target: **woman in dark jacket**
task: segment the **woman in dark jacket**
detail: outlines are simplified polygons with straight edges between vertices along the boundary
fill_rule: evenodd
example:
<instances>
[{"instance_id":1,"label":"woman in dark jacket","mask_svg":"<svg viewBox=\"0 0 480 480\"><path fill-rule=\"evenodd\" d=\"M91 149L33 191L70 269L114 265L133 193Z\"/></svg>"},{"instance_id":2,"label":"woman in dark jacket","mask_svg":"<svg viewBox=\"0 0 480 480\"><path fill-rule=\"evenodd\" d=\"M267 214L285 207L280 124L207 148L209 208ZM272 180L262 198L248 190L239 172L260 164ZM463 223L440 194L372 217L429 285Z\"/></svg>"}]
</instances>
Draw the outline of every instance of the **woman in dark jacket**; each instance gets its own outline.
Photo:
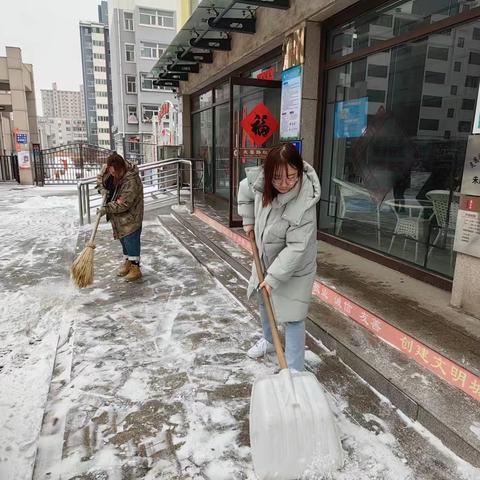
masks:
<instances>
[{"instance_id":1,"label":"woman in dark jacket","mask_svg":"<svg viewBox=\"0 0 480 480\"><path fill-rule=\"evenodd\" d=\"M125 161L122 156L115 152L110 155L97 178L97 187L102 195L107 195L106 205L100 211L102 215L107 214L107 219L111 222L114 238L120 240L124 256L124 261L117 275L123 277L128 281L134 281L140 279L142 275L140 268L140 251L141 247L140 240L144 212L143 191L143 186L137 166Z\"/></svg>"}]
</instances>

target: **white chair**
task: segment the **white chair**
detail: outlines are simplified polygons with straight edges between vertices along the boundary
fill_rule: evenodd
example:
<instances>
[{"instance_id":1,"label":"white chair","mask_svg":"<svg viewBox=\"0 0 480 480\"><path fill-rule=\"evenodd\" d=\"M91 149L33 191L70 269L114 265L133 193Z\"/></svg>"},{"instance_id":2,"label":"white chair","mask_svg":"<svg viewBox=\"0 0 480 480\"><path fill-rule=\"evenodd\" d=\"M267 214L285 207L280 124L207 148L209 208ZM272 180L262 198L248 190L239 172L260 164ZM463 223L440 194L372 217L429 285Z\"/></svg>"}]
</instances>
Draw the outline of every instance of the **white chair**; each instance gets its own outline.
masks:
<instances>
[{"instance_id":1,"label":"white chair","mask_svg":"<svg viewBox=\"0 0 480 480\"><path fill-rule=\"evenodd\" d=\"M437 246L440 241L444 242L448 239L454 240L459 207L460 194L456 192L451 193L447 190L433 190L426 193L426 197L432 202L435 215L438 227L438 232L432 246L430 246L428 256L431 255L434 246ZM453 258L453 242L452 240L450 251L450 264L452 264ZM446 247L443 243L442 248Z\"/></svg>"},{"instance_id":2,"label":"white chair","mask_svg":"<svg viewBox=\"0 0 480 480\"><path fill-rule=\"evenodd\" d=\"M381 241L380 220L380 211L381 205L374 201L369 191L365 188L359 185L336 178L332 178L332 181L336 184L339 194L339 199L335 230L335 234L339 235L342 228L344 218L364 223L370 224L375 226L377 235L377 242L379 246ZM349 209L349 199L351 204L352 199L360 199L369 201L375 209L375 218L373 219L367 217L363 214L359 215L358 210Z\"/></svg>"},{"instance_id":3,"label":"white chair","mask_svg":"<svg viewBox=\"0 0 480 480\"><path fill-rule=\"evenodd\" d=\"M397 200L393 199L386 202L392 209L396 216L396 223L388 251L390 254L397 236L400 236L404 238L403 251L405 253L407 242L410 239L415 241L415 262L418 263L419 248L419 244L427 242L430 229L430 223L434 215L433 206L430 201L419 201L415 199L405 199Z\"/></svg>"}]
</instances>

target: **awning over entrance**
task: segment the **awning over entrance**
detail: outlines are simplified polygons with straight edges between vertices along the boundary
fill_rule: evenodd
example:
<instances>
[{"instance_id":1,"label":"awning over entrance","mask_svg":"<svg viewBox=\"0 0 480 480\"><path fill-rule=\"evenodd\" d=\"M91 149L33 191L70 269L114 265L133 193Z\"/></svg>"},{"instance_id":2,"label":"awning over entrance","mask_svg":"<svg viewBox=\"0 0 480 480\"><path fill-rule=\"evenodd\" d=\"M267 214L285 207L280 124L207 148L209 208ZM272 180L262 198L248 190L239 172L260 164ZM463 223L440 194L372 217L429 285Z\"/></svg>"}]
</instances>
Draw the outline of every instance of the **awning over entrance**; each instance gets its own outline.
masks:
<instances>
[{"instance_id":1,"label":"awning over entrance","mask_svg":"<svg viewBox=\"0 0 480 480\"><path fill-rule=\"evenodd\" d=\"M213 63L214 51L229 51L231 47L231 33L255 34L256 28L256 10L260 7L283 9L289 9L289 0L202 0L192 15L175 37L167 49L150 72L155 79L156 85L165 87L178 88L180 81L188 81L190 74L199 73L201 63Z\"/></svg>"}]
</instances>

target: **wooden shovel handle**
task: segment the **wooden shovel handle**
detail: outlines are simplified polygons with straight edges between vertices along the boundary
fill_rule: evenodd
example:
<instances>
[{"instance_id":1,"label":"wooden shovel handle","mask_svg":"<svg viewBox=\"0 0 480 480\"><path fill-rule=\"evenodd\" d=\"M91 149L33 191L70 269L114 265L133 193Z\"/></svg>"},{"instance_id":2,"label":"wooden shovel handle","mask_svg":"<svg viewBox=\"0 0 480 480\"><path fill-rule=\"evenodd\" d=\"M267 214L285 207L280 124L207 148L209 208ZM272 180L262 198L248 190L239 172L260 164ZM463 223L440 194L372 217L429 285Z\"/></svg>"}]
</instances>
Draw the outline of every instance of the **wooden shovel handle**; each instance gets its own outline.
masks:
<instances>
[{"instance_id":1,"label":"wooden shovel handle","mask_svg":"<svg viewBox=\"0 0 480 480\"><path fill-rule=\"evenodd\" d=\"M274 345L278 359L280 368L284 369L288 368L285 357L273 310L270 297L266 289L262 287L262 294L267 313L272 335ZM261 284L264 280L264 274L255 239L255 235L253 230L251 230L248 235L250 240L255 264L258 278Z\"/></svg>"}]
</instances>

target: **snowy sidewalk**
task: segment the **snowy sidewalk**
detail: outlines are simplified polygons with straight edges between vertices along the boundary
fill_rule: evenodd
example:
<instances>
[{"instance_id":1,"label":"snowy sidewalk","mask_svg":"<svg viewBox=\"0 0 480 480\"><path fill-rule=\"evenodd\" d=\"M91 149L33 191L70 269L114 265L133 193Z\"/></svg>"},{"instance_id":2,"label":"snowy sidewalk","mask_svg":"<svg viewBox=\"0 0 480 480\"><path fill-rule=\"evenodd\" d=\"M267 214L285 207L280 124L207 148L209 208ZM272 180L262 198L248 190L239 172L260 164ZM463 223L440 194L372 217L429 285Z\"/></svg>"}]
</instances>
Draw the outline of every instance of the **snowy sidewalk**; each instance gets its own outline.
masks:
<instances>
[{"instance_id":1,"label":"snowy sidewalk","mask_svg":"<svg viewBox=\"0 0 480 480\"><path fill-rule=\"evenodd\" d=\"M273 365L268 366L246 359L244 352L253 333L252 320L230 294L217 283L156 221L144 223L142 263L145 276L141 283L129 284L114 276L120 257L117 244L112 242L110 228L103 226L96 248L97 267L95 288L80 293L70 344L58 357L55 385L66 384L51 398L35 478L68 478L87 478L87 472L111 478L143 478L147 479L200 478L252 478L247 440L247 417L251 382L255 375L273 370ZM64 434L59 426L66 413ZM61 461L53 454L61 451L64 441ZM73 352L70 368L69 349Z\"/></svg>"},{"instance_id":2,"label":"snowy sidewalk","mask_svg":"<svg viewBox=\"0 0 480 480\"><path fill-rule=\"evenodd\" d=\"M248 414L251 384L257 375L274 371L272 358L262 363L248 359L244 353L258 334L257 320L235 295L244 289L243 279L235 277L225 264L181 228L176 233L184 236L189 251L167 229L171 221L150 215L144 225L142 258L144 277L140 283L128 284L114 275L121 258L118 242L113 242L109 225L102 224L97 243L95 285L79 292L70 285L67 274L77 236L75 197L36 197L36 191L13 193L0 188L2 258L1 271L0 347L6 352L0 359L0 476L1 480L30 480L35 462L34 479L93 480L171 479L253 480L248 435ZM329 351L320 357L308 352L308 365L324 379L341 429L348 458L345 468L332 478L336 480L474 480L480 474L404 422L390 403L381 400ZM312 471L304 479L320 480L321 476ZM82 230L80 248L89 230ZM189 252L190 247L199 255L195 257ZM39 439L43 410L45 414Z\"/></svg>"},{"instance_id":3,"label":"snowy sidewalk","mask_svg":"<svg viewBox=\"0 0 480 480\"><path fill-rule=\"evenodd\" d=\"M39 189L21 189L12 185L0 185L0 302L0 479L30 479L31 477L42 420L60 332L66 306L77 293L68 283L68 265L75 248L78 231L75 225L77 201L74 196L55 196L47 198L39 195Z\"/></svg>"}]
</instances>

